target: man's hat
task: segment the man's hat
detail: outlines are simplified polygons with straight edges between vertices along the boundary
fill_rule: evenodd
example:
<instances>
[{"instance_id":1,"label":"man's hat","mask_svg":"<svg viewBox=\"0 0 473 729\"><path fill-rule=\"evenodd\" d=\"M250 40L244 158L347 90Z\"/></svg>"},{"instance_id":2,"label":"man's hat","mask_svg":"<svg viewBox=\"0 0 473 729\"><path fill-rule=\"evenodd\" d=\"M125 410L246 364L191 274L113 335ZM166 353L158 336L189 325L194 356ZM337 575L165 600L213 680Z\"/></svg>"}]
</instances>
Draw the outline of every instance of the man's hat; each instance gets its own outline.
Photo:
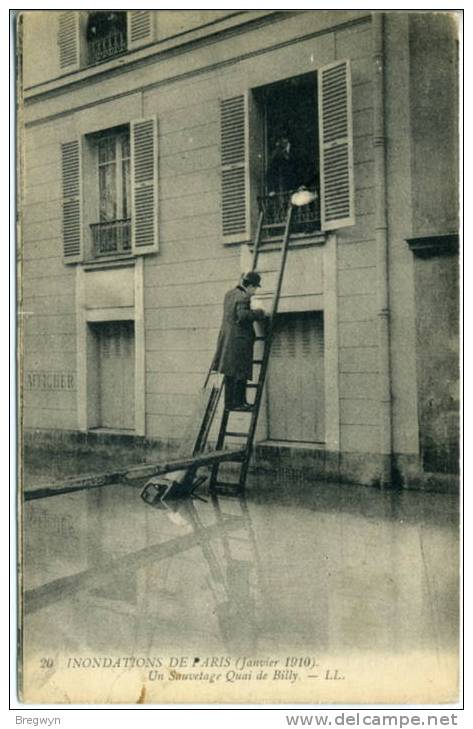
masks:
<instances>
[{"instance_id":1,"label":"man's hat","mask_svg":"<svg viewBox=\"0 0 473 729\"><path fill-rule=\"evenodd\" d=\"M261 277L257 272L252 271L247 273L243 277L242 282L244 286L252 285L250 286L260 287Z\"/></svg>"}]
</instances>

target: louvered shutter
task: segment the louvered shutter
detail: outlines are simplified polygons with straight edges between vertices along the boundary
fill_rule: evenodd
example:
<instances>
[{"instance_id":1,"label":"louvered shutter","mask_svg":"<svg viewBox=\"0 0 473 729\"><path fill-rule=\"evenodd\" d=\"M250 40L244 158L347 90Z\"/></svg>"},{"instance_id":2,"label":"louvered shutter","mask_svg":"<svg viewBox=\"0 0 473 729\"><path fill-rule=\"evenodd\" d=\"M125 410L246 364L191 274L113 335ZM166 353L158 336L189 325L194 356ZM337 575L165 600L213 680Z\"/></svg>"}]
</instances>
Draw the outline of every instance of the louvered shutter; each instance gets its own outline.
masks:
<instances>
[{"instance_id":1,"label":"louvered shutter","mask_svg":"<svg viewBox=\"0 0 473 729\"><path fill-rule=\"evenodd\" d=\"M158 250L158 191L157 187L158 165L157 120L153 118L131 121L131 161L132 183L132 250L134 254L147 254Z\"/></svg>"},{"instance_id":2,"label":"louvered shutter","mask_svg":"<svg viewBox=\"0 0 473 729\"><path fill-rule=\"evenodd\" d=\"M320 69L318 73L318 89L321 197L321 217L323 230L330 230L354 224L355 220L353 165L353 152L351 88L351 78L349 61L344 60L333 63Z\"/></svg>"},{"instance_id":3,"label":"louvered shutter","mask_svg":"<svg viewBox=\"0 0 473 729\"><path fill-rule=\"evenodd\" d=\"M128 49L131 50L145 45L154 41L154 19L155 21L154 11L144 10L130 11L127 11L127 25Z\"/></svg>"},{"instance_id":4,"label":"louvered shutter","mask_svg":"<svg viewBox=\"0 0 473 729\"><path fill-rule=\"evenodd\" d=\"M221 185L222 225L223 239L225 243L249 240L250 236L249 227L249 187L248 154L248 105L246 96L242 95L222 100L220 106L221 130Z\"/></svg>"},{"instance_id":5,"label":"louvered shutter","mask_svg":"<svg viewBox=\"0 0 473 729\"><path fill-rule=\"evenodd\" d=\"M82 242L81 190L81 147L79 139L61 144L62 156L62 212L63 254L65 263L74 263L82 260L83 247Z\"/></svg>"},{"instance_id":6,"label":"louvered shutter","mask_svg":"<svg viewBox=\"0 0 473 729\"><path fill-rule=\"evenodd\" d=\"M59 13L58 18L58 37L57 35L59 50L59 68L68 71L78 70L80 62L79 11L65 11Z\"/></svg>"}]
</instances>

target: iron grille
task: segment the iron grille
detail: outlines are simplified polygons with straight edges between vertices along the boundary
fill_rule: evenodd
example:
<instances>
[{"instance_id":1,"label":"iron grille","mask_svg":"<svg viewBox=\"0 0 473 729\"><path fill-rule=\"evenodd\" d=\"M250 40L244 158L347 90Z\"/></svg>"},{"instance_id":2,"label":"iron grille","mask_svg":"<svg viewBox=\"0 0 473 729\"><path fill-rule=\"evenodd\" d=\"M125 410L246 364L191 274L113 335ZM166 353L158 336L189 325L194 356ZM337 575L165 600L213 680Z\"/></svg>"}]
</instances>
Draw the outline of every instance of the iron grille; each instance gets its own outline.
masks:
<instances>
[{"instance_id":1,"label":"iron grille","mask_svg":"<svg viewBox=\"0 0 473 729\"><path fill-rule=\"evenodd\" d=\"M125 31L120 31L114 30L99 38L91 39L88 41L89 61L92 64L100 62L107 59L124 53L127 49L127 35Z\"/></svg>"},{"instance_id":2,"label":"iron grille","mask_svg":"<svg viewBox=\"0 0 473 729\"><path fill-rule=\"evenodd\" d=\"M94 250L94 256L99 257L123 253L127 253L131 251L131 219L113 221L99 223L90 225L92 234Z\"/></svg>"},{"instance_id":3,"label":"iron grille","mask_svg":"<svg viewBox=\"0 0 473 729\"><path fill-rule=\"evenodd\" d=\"M286 191L258 197L259 210L263 209L265 213L263 231L263 239L265 239L281 235L285 224L289 202L293 191ZM319 197L309 204L301 207L294 207L291 227L293 234L308 235L321 231L320 204Z\"/></svg>"}]
</instances>

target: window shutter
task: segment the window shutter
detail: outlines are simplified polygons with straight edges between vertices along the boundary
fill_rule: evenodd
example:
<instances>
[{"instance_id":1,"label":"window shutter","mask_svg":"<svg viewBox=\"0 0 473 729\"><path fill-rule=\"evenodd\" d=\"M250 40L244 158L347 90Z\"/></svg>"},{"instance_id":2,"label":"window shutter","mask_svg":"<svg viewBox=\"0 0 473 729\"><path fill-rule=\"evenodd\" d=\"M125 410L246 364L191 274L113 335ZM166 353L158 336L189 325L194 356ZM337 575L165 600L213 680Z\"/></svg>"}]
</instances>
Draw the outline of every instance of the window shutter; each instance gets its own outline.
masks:
<instances>
[{"instance_id":1,"label":"window shutter","mask_svg":"<svg viewBox=\"0 0 473 729\"><path fill-rule=\"evenodd\" d=\"M71 71L79 69L80 61L79 55L80 49L79 24L79 12L75 11L65 11L59 13L58 20L58 35L59 57L59 63L60 69Z\"/></svg>"},{"instance_id":2,"label":"window shutter","mask_svg":"<svg viewBox=\"0 0 473 729\"><path fill-rule=\"evenodd\" d=\"M82 227L81 204L81 147L79 139L61 145L62 153L62 209L63 231L63 254L65 263L75 263L82 260Z\"/></svg>"},{"instance_id":3,"label":"window shutter","mask_svg":"<svg viewBox=\"0 0 473 729\"><path fill-rule=\"evenodd\" d=\"M322 230L330 230L355 224L353 161L352 104L351 76L349 61L344 60L333 63L322 68L318 72L319 131L320 145L321 210Z\"/></svg>"},{"instance_id":4,"label":"window shutter","mask_svg":"<svg viewBox=\"0 0 473 729\"><path fill-rule=\"evenodd\" d=\"M249 224L248 134L248 104L246 95L242 95L222 100L220 104L221 134L221 159L222 225L223 239L225 243L239 242L250 239Z\"/></svg>"},{"instance_id":5,"label":"window shutter","mask_svg":"<svg viewBox=\"0 0 473 729\"><path fill-rule=\"evenodd\" d=\"M157 188L158 164L157 120L153 118L131 121L131 163L132 185L132 250L134 254L146 254L158 251L158 192Z\"/></svg>"},{"instance_id":6,"label":"window shutter","mask_svg":"<svg viewBox=\"0 0 473 729\"><path fill-rule=\"evenodd\" d=\"M154 11L144 10L130 11L127 11L127 25L128 49L131 50L145 45L154 41Z\"/></svg>"}]
</instances>

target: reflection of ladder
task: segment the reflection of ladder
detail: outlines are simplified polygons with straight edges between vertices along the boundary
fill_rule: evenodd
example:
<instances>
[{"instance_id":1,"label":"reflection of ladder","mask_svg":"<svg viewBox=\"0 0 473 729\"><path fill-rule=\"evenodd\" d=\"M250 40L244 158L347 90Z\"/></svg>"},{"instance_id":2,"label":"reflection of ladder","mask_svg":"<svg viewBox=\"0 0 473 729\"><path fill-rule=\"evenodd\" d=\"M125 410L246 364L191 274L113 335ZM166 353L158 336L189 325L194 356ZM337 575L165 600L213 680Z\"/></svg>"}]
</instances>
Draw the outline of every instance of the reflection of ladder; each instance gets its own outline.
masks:
<instances>
[{"instance_id":1,"label":"reflection of ladder","mask_svg":"<svg viewBox=\"0 0 473 729\"><path fill-rule=\"evenodd\" d=\"M264 572L262 565L254 529L245 495L240 492L232 503L234 508L238 510L238 515L242 517L242 524L243 536L239 535L241 530L228 530L225 525L235 516L233 512L223 512L217 495L213 492L211 500L217 520L222 527L221 537L225 559L228 564L233 561L243 559L242 546L246 548L246 560L254 563L257 591L263 591L265 595L268 594Z\"/></svg>"},{"instance_id":2,"label":"reflection of ladder","mask_svg":"<svg viewBox=\"0 0 473 729\"><path fill-rule=\"evenodd\" d=\"M235 459L239 466L239 476L237 482L222 482L218 477L221 463L217 462L211 468L209 487L210 491L215 493L232 494L240 492L244 489L251 456L266 375L268 367L272 338L282 285L290 237L293 206L289 201L283 238L280 253L280 261L277 279L272 301L271 313L265 328L264 336L256 337L256 341L263 341L263 351L262 356L253 359L253 364L259 366L259 371L256 383L247 383L247 388L252 388L255 392L252 410L247 413L238 413L240 419L247 418L247 430L233 430L228 426L232 411L225 409L222 416L216 447L217 451L224 449L228 438L237 439L242 443L242 456ZM262 209L259 218L257 234L253 252L252 271L258 271L257 266L264 226L264 209Z\"/></svg>"},{"instance_id":3,"label":"reflection of ladder","mask_svg":"<svg viewBox=\"0 0 473 729\"><path fill-rule=\"evenodd\" d=\"M253 654L257 644L259 633L258 623L266 612L264 601L269 593L265 582L255 534L245 497L241 492L233 501L224 500L227 511L222 511L218 496L213 492L211 499L217 521L221 526L220 538L222 544L226 578L227 595L232 610L224 612L221 605L218 615L219 625L227 650L233 650L239 653ZM242 520L240 529L231 530L226 527L236 516L235 509Z\"/></svg>"}]
</instances>

